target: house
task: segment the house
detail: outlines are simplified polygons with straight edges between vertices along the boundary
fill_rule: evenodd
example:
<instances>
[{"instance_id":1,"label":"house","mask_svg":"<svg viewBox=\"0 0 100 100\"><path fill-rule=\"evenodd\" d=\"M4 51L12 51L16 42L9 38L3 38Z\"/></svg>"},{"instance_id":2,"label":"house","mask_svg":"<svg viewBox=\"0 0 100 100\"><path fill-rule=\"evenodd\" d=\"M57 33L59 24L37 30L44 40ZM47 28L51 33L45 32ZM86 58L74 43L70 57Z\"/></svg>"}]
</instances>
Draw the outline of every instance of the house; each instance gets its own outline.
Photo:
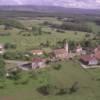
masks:
<instances>
[{"instance_id":1,"label":"house","mask_svg":"<svg viewBox=\"0 0 100 100\"><path fill-rule=\"evenodd\" d=\"M76 48L76 53L77 55L81 55L83 51L83 47L82 49L81 45L78 45Z\"/></svg>"},{"instance_id":2,"label":"house","mask_svg":"<svg viewBox=\"0 0 100 100\"><path fill-rule=\"evenodd\" d=\"M95 56L100 62L100 51L96 52L95 51Z\"/></svg>"},{"instance_id":3,"label":"house","mask_svg":"<svg viewBox=\"0 0 100 100\"><path fill-rule=\"evenodd\" d=\"M94 54L90 55L82 55L80 58L80 60L83 64L91 66L94 65L98 65L98 63L99 63L97 58L96 58Z\"/></svg>"},{"instance_id":4,"label":"house","mask_svg":"<svg viewBox=\"0 0 100 100\"><path fill-rule=\"evenodd\" d=\"M46 63L46 59L42 58L33 58L32 61L32 69L43 68L47 65L44 63Z\"/></svg>"},{"instance_id":5,"label":"house","mask_svg":"<svg viewBox=\"0 0 100 100\"><path fill-rule=\"evenodd\" d=\"M4 52L4 45L2 44L0 44L0 54L3 54Z\"/></svg>"},{"instance_id":6,"label":"house","mask_svg":"<svg viewBox=\"0 0 100 100\"><path fill-rule=\"evenodd\" d=\"M68 58L68 44L66 43L65 47L60 49L57 49L53 51L54 56L56 59L60 59L60 60Z\"/></svg>"},{"instance_id":7,"label":"house","mask_svg":"<svg viewBox=\"0 0 100 100\"><path fill-rule=\"evenodd\" d=\"M44 51L42 50L32 50L32 54L35 55L39 55L39 56L44 54Z\"/></svg>"},{"instance_id":8,"label":"house","mask_svg":"<svg viewBox=\"0 0 100 100\"><path fill-rule=\"evenodd\" d=\"M100 45L94 49L94 53L95 53L99 51L100 51Z\"/></svg>"},{"instance_id":9,"label":"house","mask_svg":"<svg viewBox=\"0 0 100 100\"><path fill-rule=\"evenodd\" d=\"M34 58L33 57L32 62L26 62L22 63L19 65L18 66L19 69L26 71L33 70L31 69L44 68L46 65L46 59L42 58Z\"/></svg>"},{"instance_id":10,"label":"house","mask_svg":"<svg viewBox=\"0 0 100 100\"><path fill-rule=\"evenodd\" d=\"M96 58L98 59L100 65L100 44L98 47L94 49L94 53Z\"/></svg>"}]
</instances>

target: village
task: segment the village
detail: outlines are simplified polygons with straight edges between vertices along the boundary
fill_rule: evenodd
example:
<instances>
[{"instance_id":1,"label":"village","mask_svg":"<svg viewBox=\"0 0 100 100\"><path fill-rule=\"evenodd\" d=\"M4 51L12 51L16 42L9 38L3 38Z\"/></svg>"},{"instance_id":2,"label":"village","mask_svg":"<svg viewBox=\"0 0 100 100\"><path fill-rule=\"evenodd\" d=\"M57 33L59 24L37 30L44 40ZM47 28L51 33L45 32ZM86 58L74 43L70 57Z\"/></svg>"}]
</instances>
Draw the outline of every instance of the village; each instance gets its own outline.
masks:
<instances>
[{"instance_id":1,"label":"village","mask_svg":"<svg viewBox=\"0 0 100 100\"><path fill-rule=\"evenodd\" d=\"M100 100L100 14L99 10L88 10L87 7L83 10L84 9L69 9L71 8L66 9L61 7L29 6L23 6L0 6L0 100ZM72 1L76 2L80 5L81 0L72 0ZM58 3L61 0L57 0ZM85 0L83 4L87 1ZM65 2L63 2L65 6ZM40 1L38 0L35 2ZM46 0L49 1L51 0Z\"/></svg>"},{"instance_id":2,"label":"village","mask_svg":"<svg viewBox=\"0 0 100 100\"><path fill-rule=\"evenodd\" d=\"M74 47L74 51L72 51L70 50L68 42L67 41L63 44L63 48L60 48L52 50L53 51L47 54L44 50L40 49L35 49L31 51L31 53L34 57L35 56L31 61L26 61L6 60L6 63L13 63L17 64L17 68L18 68L25 71L33 70L41 68L43 68L47 67L48 64L54 62L66 61L70 59L70 60L74 59L78 59L77 60L80 64L81 67L86 69L89 68L99 68L100 66L100 48L99 44L96 48L90 50L84 49L79 43L76 47L75 49ZM3 55L6 51L3 45L1 43L0 48L0 54ZM45 54L46 54L49 56L46 58L41 57Z\"/></svg>"}]
</instances>

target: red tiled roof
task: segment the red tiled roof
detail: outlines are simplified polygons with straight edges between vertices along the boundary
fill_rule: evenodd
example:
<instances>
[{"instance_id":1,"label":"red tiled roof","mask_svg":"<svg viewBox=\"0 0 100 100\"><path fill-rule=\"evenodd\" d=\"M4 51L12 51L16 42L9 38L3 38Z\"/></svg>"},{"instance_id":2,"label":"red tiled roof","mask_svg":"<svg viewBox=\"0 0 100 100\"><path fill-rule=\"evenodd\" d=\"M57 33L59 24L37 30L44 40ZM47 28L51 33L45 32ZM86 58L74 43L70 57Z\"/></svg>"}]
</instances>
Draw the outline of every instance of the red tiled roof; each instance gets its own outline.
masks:
<instances>
[{"instance_id":1,"label":"red tiled roof","mask_svg":"<svg viewBox=\"0 0 100 100\"><path fill-rule=\"evenodd\" d=\"M100 45L98 46L94 49L94 52L96 52L100 51Z\"/></svg>"},{"instance_id":2,"label":"red tiled roof","mask_svg":"<svg viewBox=\"0 0 100 100\"><path fill-rule=\"evenodd\" d=\"M83 57L82 55L80 59L86 62L88 62L94 59L96 59L96 57L95 56L87 55L83 55Z\"/></svg>"},{"instance_id":3,"label":"red tiled roof","mask_svg":"<svg viewBox=\"0 0 100 100\"><path fill-rule=\"evenodd\" d=\"M42 58L34 58L33 57L32 62L36 62L36 63L40 62L44 62L46 60Z\"/></svg>"},{"instance_id":4,"label":"red tiled roof","mask_svg":"<svg viewBox=\"0 0 100 100\"><path fill-rule=\"evenodd\" d=\"M99 51L95 53L95 57L99 60L100 60L100 51Z\"/></svg>"},{"instance_id":5,"label":"red tiled roof","mask_svg":"<svg viewBox=\"0 0 100 100\"><path fill-rule=\"evenodd\" d=\"M56 54L63 54L68 52L64 49L56 49L55 51L54 49L54 54L58 55Z\"/></svg>"},{"instance_id":6,"label":"red tiled roof","mask_svg":"<svg viewBox=\"0 0 100 100\"><path fill-rule=\"evenodd\" d=\"M32 50L32 53L38 53L43 52L43 50Z\"/></svg>"},{"instance_id":7,"label":"red tiled roof","mask_svg":"<svg viewBox=\"0 0 100 100\"><path fill-rule=\"evenodd\" d=\"M100 52L100 44L97 48Z\"/></svg>"}]
</instances>

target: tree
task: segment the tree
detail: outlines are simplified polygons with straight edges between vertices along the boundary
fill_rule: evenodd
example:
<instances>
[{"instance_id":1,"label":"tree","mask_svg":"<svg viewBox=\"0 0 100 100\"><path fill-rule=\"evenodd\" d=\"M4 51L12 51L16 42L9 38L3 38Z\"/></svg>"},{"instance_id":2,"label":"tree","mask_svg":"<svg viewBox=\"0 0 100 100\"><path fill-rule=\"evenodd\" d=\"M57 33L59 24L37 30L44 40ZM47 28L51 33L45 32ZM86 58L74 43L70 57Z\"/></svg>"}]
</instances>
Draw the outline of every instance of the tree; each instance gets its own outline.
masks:
<instances>
[{"instance_id":1,"label":"tree","mask_svg":"<svg viewBox=\"0 0 100 100\"><path fill-rule=\"evenodd\" d=\"M21 71L18 69L14 70L12 70L9 72L10 76L8 78L14 81L14 84L19 84L20 82L19 81L21 78Z\"/></svg>"},{"instance_id":2,"label":"tree","mask_svg":"<svg viewBox=\"0 0 100 100\"><path fill-rule=\"evenodd\" d=\"M90 39L86 40L81 41L81 43L80 43L83 47L88 48L86 47L92 48L96 47L97 42L92 40L93 39Z\"/></svg>"},{"instance_id":3,"label":"tree","mask_svg":"<svg viewBox=\"0 0 100 100\"><path fill-rule=\"evenodd\" d=\"M33 32L36 32L37 31L37 27L33 26L32 29Z\"/></svg>"},{"instance_id":4,"label":"tree","mask_svg":"<svg viewBox=\"0 0 100 100\"><path fill-rule=\"evenodd\" d=\"M49 47L50 45L50 43L47 39L45 46Z\"/></svg>"},{"instance_id":5,"label":"tree","mask_svg":"<svg viewBox=\"0 0 100 100\"><path fill-rule=\"evenodd\" d=\"M71 94L75 92L79 89L78 82L75 82L71 87L69 90L70 95Z\"/></svg>"},{"instance_id":6,"label":"tree","mask_svg":"<svg viewBox=\"0 0 100 100\"><path fill-rule=\"evenodd\" d=\"M76 42L71 40L68 41L69 44L69 48L72 50L74 50L76 46Z\"/></svg>"},{"instance_id":7,"label":"tree","mask_svg":"<svg viewBox=\"0 0 100 100\"><path fill-rule=\"evenodd\" d=\"M33 79L37 79L37 72L32 70L32 71L29 72L29 77Z\"/></svg>"},{"instance_id":8,"label":"tree","mask_svg":"<svg viewBox=\"0 0 100 100\"><path fill-rule=\"evenodd\" d=\"M1 19L0 20L0 25L5 25L5 29L9 29L13 27L16 28L26 30L28 30L23 24L16 20L8 19L3 18Z\"/></svg>"},{"instance_id":9,"label":"tree","mask_svg":"<svg viewBox=\"0 0 100 100\"><path fill-rule=\"evenodd\" d=\"M0 88L4 88L5 84L5 74L6 76L5 68L5 64L4 60L0 55Z\"/></svg>"},{"instance_id":10,"label":"tree","mask_svg":"<svg viewBox=\"0 0 100 100\"><path fill-rule=\"evenodd\" d=\"M79 33L77 31L73 33L76 35Z\"/></svg>"},{"instance_id":11,"label":"tree","mask_svg":"<svg viewBox=\"0 0 100 100\"><path fill-rule=\"evenodd\" d=\"M50 24L49 23L48 21L44 21L43 24L44 25L46 26Z\"/></svg>"},{"instance_id":12,"label":"tree","mask_svg":"<svg viewBox=\"0 0 100 100\"><path fill-rule=\"evenodd\" d=\"M59 95L63 95L67 94L67 89L62 89L64 88L60 89L58 93L56 94Z\"/></svg>"},{"instance_id":13,"label":"tree","mask_svg":"<svg viewBox=\"0 0 100 100\"><path fill-rule=\"evenodd\" d=\"M42 33L42 27L39 27L38 30L39 35L43 34Z\"/></svg>"},{"instance_id":14,"label":"tree","mask_svg":"<svg viewBox=\"0 0 100 100\"><path fill-rule=\"evenodd\" d=\"M62 23L63 24L59 27L62 29L67 30L80 31L87 32L91 32L92 31L90 27L88 25L81 23L75 23L69 22L66 22Z\"/></svg>"},{"instance_id":15,"label":"tree","mask_svg":"<svg viewBox=\"0 0 100 100\"><path fill-rule=\"evenodd\" d=\"M49 91L50 87L49 85L45 85L40 87L37 89L38 92L46 96L47 95L49 95Z\"/></svg>"},{"instance_id":16,"label":"tree","mask_svg":"<svg viewBox=\"0 0 100 100\"><path fill-rule=\"evenodd\" d=\"M4 47L6 48L4 49L16 49L16 44L12 43L6 43Z\"/></svg>"},{"instance_id":17,"label":"tree","mask_svg":"<svg viewBox=\"0 0 100 100\"><path fill-rule=\"evenodd\" d=\"M61 64L58 64L53 67L55 70L60 70L62 66Z\"/></svg>"}]
</instances>

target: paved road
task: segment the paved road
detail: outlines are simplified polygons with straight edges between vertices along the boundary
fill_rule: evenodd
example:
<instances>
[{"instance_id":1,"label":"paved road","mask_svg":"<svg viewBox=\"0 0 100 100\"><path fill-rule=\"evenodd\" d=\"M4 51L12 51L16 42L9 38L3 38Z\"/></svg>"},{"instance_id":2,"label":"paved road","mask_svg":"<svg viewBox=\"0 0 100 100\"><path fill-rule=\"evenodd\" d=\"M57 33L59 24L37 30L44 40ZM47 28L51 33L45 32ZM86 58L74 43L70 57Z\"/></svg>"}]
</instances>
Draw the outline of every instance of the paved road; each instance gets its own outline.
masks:
<instances>
[{"instance_id":1,"label":"paved road","mask_svg":"<svg viewBox=\"0 0 100 100\"><path fill-rule=\"evenodd\" d=\"M30 62L28 61L22 61L10 60L5 60L6 63L10 63L18 65L20 65L25 64Z\"/></svg>"}]
</instances>

